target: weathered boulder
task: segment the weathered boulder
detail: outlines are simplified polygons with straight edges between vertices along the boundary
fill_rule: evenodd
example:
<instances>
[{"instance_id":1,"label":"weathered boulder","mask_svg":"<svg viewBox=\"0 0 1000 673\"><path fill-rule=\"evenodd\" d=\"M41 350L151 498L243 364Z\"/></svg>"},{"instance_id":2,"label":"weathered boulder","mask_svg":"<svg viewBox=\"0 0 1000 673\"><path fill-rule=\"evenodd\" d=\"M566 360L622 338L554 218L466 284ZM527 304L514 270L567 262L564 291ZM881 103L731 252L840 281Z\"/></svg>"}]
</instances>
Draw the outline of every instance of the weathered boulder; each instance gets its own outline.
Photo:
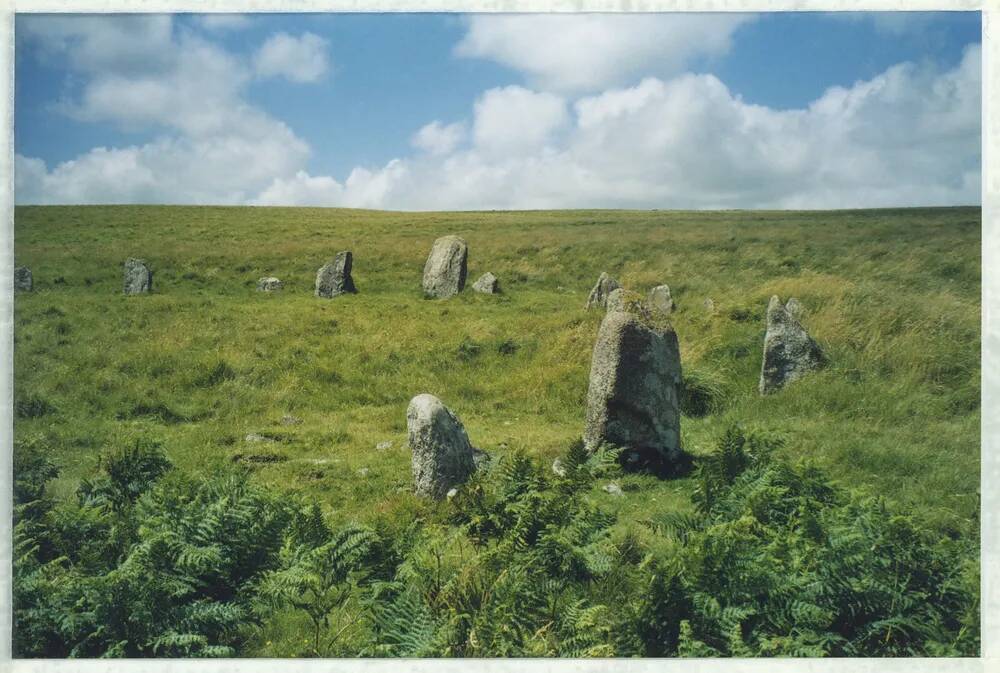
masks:
<instances>
[{"instance_id":1,"label":"weathered boulder","mask_svg":"<svg viewBox=\"0 0 1000 673\"><path fill-rule=\"evenodd\" d=\"M680 411L681 369L678 340L675 333L666 321L626 312L614 311L606 314L602 322L593 352L587 403L587 416L584 441L588 451L594 451L605 442L652 457L657 456L672 462L681 456L680 429Z\"/></svg>"},{"instance_id":2,"label":"weathered boulder","mask_svg":"<svg viewBox=\"0 0 1000 673\"><path fill-rule=\"evenodd\" d=\"M425 264L422 283L424 294L429 297L440 298L448 298L460 292L465 286L467 271L468 245L461 237L449 235L438 238L434 243Z\"/></svg>"},{"instance_id":3,"label":"weathered boulder","mask_svg":"<svg viewBox=\"0 0 1000 673\"><path fill-rule=\"evenodd\" d=\"M19 266L14 269L14 291L31 291L33 288L33 279L31 270L27 267L23 266Z\"/></svg>"},{"instance_id":4,"label":"weathered boulder","mask_svg":"<svg viewBox=\"0 0 1000 673\"><path fill-rule=\"evenodd\" d=\"M271 292L283 289L283 284L281 280L275 277L263 277L258 280L257 287L257 291L267 292Z\"/></svg>"},{"instance_id":5,"label":"weathered boulder","mask_svg":"<svg viewBox=\"0 0 1000 673\"><path fill-rule=\"evenodd\" d=\"M412 468L415 492L419 495L439 499L443 498L450 489L465 482L477 468L476 451L472 446L461 422L436 396L421 393L412 399L407 410L408 441L412 454Z\"/></svg>"},{"instance_id":6,"label":"weathered boulder","mask_svg":"<svg viewBox=\"0 0 1000 673\"><path fill-rule=\"evenodd\" d=\"M326 263L318 270L315 282L315 296L322 298L332 298L341 294L357 292L351 273L353 257L351 251L342 251L337 254L335 258Z\"/></svg>"},{"instance_id":7,"label":"weathered boulder","mask_svg":"<svg viewBox=\"0 0 1000 673\"><path fill-rule=\"evenodd\" d=\"M602 272L597 282L589 294L586 307L588 309L595 307L605 308L608 296L612 291L621 287L617 280L613 279L607 273Z\"/></svg>"},{"instance_id":8,"label":"weathered boulder","mask_svg":"<svg viewBox=\"0 0 1000 673\"><path fill-rule=\"evenodd\" d=\"M665 284L653 288L649 293L648 302L650 309L664 315L669 315L674 311L675 307L671 294L669 286Z\"/></svg>"},{"instance_id":9,"label":"weathered boulder","mask_svg":"<svg viewBox=\"0 0 1000 673\"><path fill-rule=\"evenodd\" d=\"M783 306L777 296L771 296L766 315L767 327L764 342L764 351L758 392L763 395L775 392L789 383L822 366L825 359L821 349L787 308Z\"/></svg>"},{"instance_id":10,"label":"weathered boulder","mask_svg":"<svg viewBox=\"0 0 1000 673\"><path fill-rule=\"evenodd\" d=\"M472 286L474 291L486 294L495 294L500 293L500 288L498 279L493 273L487 272L480 277Z\"/></svg>"},{"instance_id":11,"label":"weathered boulder","mask_svg":"<svg viewBox=\"0 0 1000 673\"><path fill-rule=\"evenodd\" d=\"M133 258L128 258L124 264L124 294L128 295L146 293L152 291L153 278L153 274L144 260Z\"/></svg>"}]
</instances>

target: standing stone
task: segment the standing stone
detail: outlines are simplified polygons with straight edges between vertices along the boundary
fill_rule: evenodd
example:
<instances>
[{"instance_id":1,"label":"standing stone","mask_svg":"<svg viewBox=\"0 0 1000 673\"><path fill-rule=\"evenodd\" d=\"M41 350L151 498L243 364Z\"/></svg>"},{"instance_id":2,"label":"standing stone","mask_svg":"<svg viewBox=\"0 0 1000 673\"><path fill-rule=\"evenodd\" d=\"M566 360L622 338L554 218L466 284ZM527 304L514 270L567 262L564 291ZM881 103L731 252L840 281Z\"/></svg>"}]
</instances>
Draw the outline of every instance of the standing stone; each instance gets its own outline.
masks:
<instances>
[{"instance_id":1,"label":"standing stone","mask_svg":"<svg viewBox=\"0 0 1000 673\"><path fill-rule=\"evenodd\" d=\"M153 274L144 260L133 258L128 258L124 264L124 294L128 295L146 293L152 291L153 278Z\"/></svg>"},{"instance_id":2,"label":"standing stone","mask_svg":"<svg viewBox=\"0 0 1000 673\"><path fill-rule=\"evenodd\" d=\"M648 299L648 304L651 310L665 315L669 315L674 311L675 307L671 294L669 286L665 284L653 288L650 292Z\"/></svg>"},{"instance_id":3,"label":"standing stone","mask_svg":"<svg viewBox=\"0 0 1000 673\"><path fill-rule=\"evenodd\" d=\"M787 308L783 306L777 296L772 296L767 309L767 328L764 341L764 351L759 386L760 394L765 395L779 390L788 383L800 378L809 372L818 368L823 364L824 356L821 349Z\"/></svg>"},{"instance_id":4,"label":"standing stone","mask_svg":"<svg viewBox=\"0 0 1000 673\"><path fill-rule=\"evenodd\" d=\"M315 282L315 296L322 298L332 298L341 294L357 292L351 273L353 257L351 251L343 251L338 253L336 257L324 265L318 270Z\"/></svg>"},{"instance_id":5,"label":"standing stone","mask_svg":"<svg viewBox=\"0 0 1000 673\"><path fill-rule=\"evenodd\" d=\"M480 277L473 285L473 290L480 293L489 294L496 294L500 292L499 282L495 275L491 272L487 272Z\"/></svg>"},{"instance_id":6,"label":"standing stone","mask_svg":"<svg viewBox=\"0 0 1000 673\"><path fill-rule=\"evenodd\" d=\"M263 277L258 280L257 287L257 291L267 292L271 292L283 289L283 284L281 280L275 277Z\"/></svg>"},{"instance_id":7,"label":"standing stone","mask_svg":"<svg viewBox=\"0 0 1000 673\"><path fill-rule=\"evenodd\" d=\"M608 296L612 291L621 287L617 280L613 279L607 273L602 272L597 282L589 294L586 307L588 309L598 306L605 309Z\"/></svg>"},{"instance_id":8,"label":"standing stone","mask_svg":"<svg viewBox=\"0 0 1000 673\"><path fill-rule=\"evenodd\" d=\"M791 297L785 305L785 309L791 316L797 320L800 320L804 312L804 308L797 298Z\"/></svg>"},{"instance_id":9,"label":"standing stone","mask_svg":"<svg viewBox=\"0 0 1000 673\"><path fill-rule=\"evenodd\" d=\"M21 266L14 269L14 289L17 291L31 291L33 288L33 279L31 270L27 267Z\"/></svg>"},{"instance_id":10,"label":"standing stone","mask_svg":"<svg viewBox=\"0 0 1000 673\"><path fill-rule=\"evenodd\" d=\"M435 242L425 264L422 283L424 294L429 297L438 298L448 298L460 292L465 286L467 271L468 245L463 238L452 235L439 237Z\"/></svg>"},{"instance_id":11,"label":"standing stone","mask_svg":"<svg viewBox=\"0 0 1000 673\"><path fill-rule=\"evenodd\" d=\"M584 440L588 451L594 451L604 442L648 455L658 455L669 460L676 460L681 455L679 394L682 380L678 340L670 325L637 314L615 311L607 313L602 322L593 352L587 403L587 416Z\"/></svg>"},{"instance_id":12,"label":"standing stone","mask_svg":"<svg viewBox=\"0 0 1000 673\"><path fill-rule=\"evenodd\" d=\"M647 319L651 318L651 314L640 294L621 288L617 288L609 293L606 300L606 308L607 312L620 312L633 313L643 318Z\"/></svg>"},{"instance_id":13,"label":"standing stone","mask_svg":"<svg viewBox=\"0 0 1000 673\"><path fill-rule=\"evenodd\" d=\"M412 468L415 492L419 495L439 499L443 498L450 489L465 482L476 469L475 451L471 445L461 421L435 396L421 393L412 399L407 410L407 422L408 440L412 455Z\"/></svg>"}]
</instances>

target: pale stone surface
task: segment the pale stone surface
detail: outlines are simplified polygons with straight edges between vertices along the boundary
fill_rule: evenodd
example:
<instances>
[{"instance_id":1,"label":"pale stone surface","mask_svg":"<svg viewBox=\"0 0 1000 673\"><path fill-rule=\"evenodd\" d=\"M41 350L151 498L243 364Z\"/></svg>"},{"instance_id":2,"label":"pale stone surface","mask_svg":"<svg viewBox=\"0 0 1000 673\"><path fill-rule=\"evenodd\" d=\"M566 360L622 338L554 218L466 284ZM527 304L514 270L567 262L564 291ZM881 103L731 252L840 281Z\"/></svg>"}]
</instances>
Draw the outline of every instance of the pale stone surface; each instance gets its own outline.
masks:
<instances>
[{"instance_id":1,"label":"pale stone surface","mask_svg":"<svg viewBox=\"0 0 1000 673\"><path fill-rule=\"evenodd\" d=\"M33 288L33 278L31 270L27 267L23 266L15 267L14 274L14 287L15 291L31 291Z\"/></svg>"},{"instance_id":2,"label":"pale stone surface","mask_svg":"<svg viewBox=\"0 0 1000 673\"><path fill-rule=\"evenodd\" d=\"M415 492L419 495L441 500L451 488L465 482L476 469L474 450L460 420L435 396L421 393L412 399L407 410L407 422L408 440L412 455L412 468Z\"/></svg>"},{"instance_id":3,"label":"pale stone surface","mask_svg":"<svg viewBox=\"0 0 1000 673\"><path fill-rule=\"evenodd\" d=\"M615 311L607 313L601 325L593 352L587 403L587 418L584 440L588 450L595 451L603 442L649 455L654 453L668 460L675 460L681 456L679 403L681 380L681 368L677 336L670 326L635 314Z\"/></svg>"},{"instance_id":4,"label":"pale stone surface","mask_svg":"<svg viewBox=\"0 0 1000 673\"><path fill-rule=\"evenodd\" d=\"M315 282L315 296L322 298L332 298L344 294L357 292L351 273L353 260L353 254L349 251L341 251L335 257L318 270Z\"/></svg>"},{"instance_id":5,"label":"pale stone surface","mask_svg":"<svg viewBox=\"0 0 1000 673\"><path fill-rule=\"evenodd\" d=\"M267 292L271 292L283 289L283 284L281 280L275 277L263 277L258 280L257 287L257 291Z\"/></svg>"},{"instance_id":6,"label":"pale stone surface","mask_svg":"<svg viewBox=\"0 0 1000 673\"><path fill-rule=\"evenodd\" d=\"M287 414L282 417L281 421L283 425L297 425L302 423L302 419L290 414Z\"/></svg>"},{"instance_id":7,"label":"pale stone surface","mask_svg":"<svg viewBox=\"0 0 1000 673\"><path fill-rule=\"evenodd\" d=\"M392 441L381 441L376 444L376 450L381 451L385 451L391 449L393 445Z\"/></svg>"},{"instance_id":8,"label":"pale stone surface","mask_svg":"<svg viewBox=\"0 0 1000 673\"><path fill-rule=\"evenodd\" d=\"M715 305L714 301L710 298L706 298L703 303L704 310L709 313L715 313Z\"/></svg>"},{"instance_id":9,"label":"pale stone surface","mask_svg":"<svg viewBox=\"0 0 1000 673\"><path fill-rule=\"evenodd\" d=\"M603 486L603 490L608 493L614 496L619 497L624 495L624 494L621 488L618 484L612 482Z\"/></svg>"},{"instance_id":10,"label":"pale stone surface","mask_svg":"<svg viewBox=\"0 0 1000 673\"><path fill-rule=\"evenodd\" d=\"M561 459L557 458L553 462L551 468L556 475L560 477L566 477L567 471Z\"/></svg>"},{"instance_id":11,"label":"pale stone surface","mask_svg":"<svg viewBox=\"0 0 1000 673\"><path fill-rule=\"evenodd\" d=\"M153 274L144 260L133 258L128 258L124 264L124 286L123 290L126 295L146 293L152 291L153 278Z\"/></svg>"},{"instance_id":12,"label":"pale stone surface","mask_svg":"<svg viewBox=\"0 0 1000 673\"><path fill-rule=\"evenodd\" d=\"M675 305L668 285L664 284L653 288L649 293L648 304L651 310L658 312L664 315L670 315L675 309Z\"/></svg>"},{"instance_id":13,"label":"pale stone surface","mask_svg":"<svg viewBox=\"0 0 1000 673\"><path fill-rule=\"evenodd\" d=\"M586 306L587 309L596 307L605 308L607 303L608 295L613 291L621 287L617 280L613 279L607 273L602 272L597 282L589 294Z\"/></svg>"},{"instance_id":14,"label":"pale stone surface","mask_svg":"<svg viewBox=\"0 0 1000 673\"><path fill-rule=\"evenodd\" d=\"M621 312L632 313L647 319L651 317L650 311L642 296L635 292L621 288L617 288L609 293L606 303L606 308L607 312Z\"/></svg>"},{"instance_id":15,"label":"pale stone surface","mask_svg":"<svg viewBox=\"0 0 1000 673\"><path fill-rule=\"evenodd\" d=\"M465 286L467 271L468 245L461 237L450 235L438 238L434 243L425 264L422 283L424 294L429 297L438 298L448 298L460 292Z\"/></svg>"},{"instance_id":16,"label":"pale stone surface","mask_svg":"<svg viewBox=\"0 0 1000 673\"><path fill-rule=\"evenodd\" d=\"M764 351L759 386L759 392L764 395L778 391L787 384L822 366L825 359L821 349L795 317L790 313L777 296L772 296L767 311L767 328L764 341Z\"/></svg>"},{"instance_id":17,"label":"pale stone surface","mask_svg":"<svg viewBox=\"0 0 1000 673\"><path fill-rule=\"evenodd\" d=\"M496 294L500 292L500 286L497 278L492 272L487 272L480 277L473 285L473 290L480 293L489 294Z\"/></svg>"},{"instance_id":18,"label":"pale stone surface","mask_svg":"<svg viewBox=\"0 0 1000 673\"><path fill-rule=\"evenodd\" d=\"M785 303L785 309L791 316L797 320L801 320L804 312L804 308L797 298L792 297Z\"/></svg>"}]
</instances>

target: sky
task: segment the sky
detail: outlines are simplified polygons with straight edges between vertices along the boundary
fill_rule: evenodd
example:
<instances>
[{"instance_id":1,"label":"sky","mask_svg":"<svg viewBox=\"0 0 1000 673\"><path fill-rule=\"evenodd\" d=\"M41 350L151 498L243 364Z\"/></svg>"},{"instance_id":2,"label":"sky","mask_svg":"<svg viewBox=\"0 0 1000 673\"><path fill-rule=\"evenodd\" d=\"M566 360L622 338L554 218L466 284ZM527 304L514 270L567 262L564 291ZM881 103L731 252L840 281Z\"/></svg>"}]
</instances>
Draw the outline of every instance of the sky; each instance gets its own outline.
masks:
<instances>
[{"instance_id":1,"label":"sky","mask_svg":"<svg viewBox=\"0 0 1000 673\"><path fill-rule=\"evenodd\" d=\"M505 14L16 15L15 24L15 201L20 204L138 203L338 206L403 210L583 208L845 208L981 204L981 20L979 12L789 13L754 14L513 15Z\"/></svg>"}]
</instances>

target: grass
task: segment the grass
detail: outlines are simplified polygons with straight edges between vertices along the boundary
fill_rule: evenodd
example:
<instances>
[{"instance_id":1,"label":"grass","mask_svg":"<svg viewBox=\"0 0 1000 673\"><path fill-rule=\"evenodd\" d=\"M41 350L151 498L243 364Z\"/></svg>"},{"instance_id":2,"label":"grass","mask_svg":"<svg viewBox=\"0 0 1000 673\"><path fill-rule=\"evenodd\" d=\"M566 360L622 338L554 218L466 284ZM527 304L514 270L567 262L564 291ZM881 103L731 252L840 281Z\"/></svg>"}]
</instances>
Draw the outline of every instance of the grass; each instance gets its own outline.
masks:
<instances>
[{"instance_id":1,"label":"grass","mask_svg":"<svg viewBox=\"0 0 1000 673\"><path fill-rule=\"evenodd\" d=\"M673 318L689 388L682 428L683 445L696 456L706 453L732 421L785 436L787 451L827 469L838 479L914 509L927 525L946 533L974 516L978 504L980 425L980 209L968 208L819 212L528 211L417 214L335 209L116 206L110 207L18 207L15 212L15 259L34 273L35 291L15 296L15 437L44 437L57 447L63 494L93 470L98 451L116 436L143 435L162 442L171 460L183 470L205 471L238 458L253 465L257 479L319 501L332 521L408 520L436 507L412 496L404 413L410 397L428 391L438 396L463 420L473 443L493 453L519 449L550 461L582 434L590 357L601 314L584 310L587 294L602 270L641 293L667 282L678 308ZM757 394L766 304L771 294L799 297L805 307L804 324L830 356L829 367L765 399ZM423 264L434 238L448 233L462 235L471 246L467 290L449 301L424 300L419 289ZM628 521L688 507L692 481L630 474L621 485L626 497L603 495ZM316 269L338 251L352 249L358 294L325 301L311 296ZM145 258L154 270L154 294L128 297L121 293L121 262L130 255ZM498 275L504 294L490 297L471 292L471 283L487 270ZM256 280L268 274L281 278L285 290L272 294L255 292ZM247 433L261 434L271 441L247 442Z\"/></svg>"}]
</instances>

